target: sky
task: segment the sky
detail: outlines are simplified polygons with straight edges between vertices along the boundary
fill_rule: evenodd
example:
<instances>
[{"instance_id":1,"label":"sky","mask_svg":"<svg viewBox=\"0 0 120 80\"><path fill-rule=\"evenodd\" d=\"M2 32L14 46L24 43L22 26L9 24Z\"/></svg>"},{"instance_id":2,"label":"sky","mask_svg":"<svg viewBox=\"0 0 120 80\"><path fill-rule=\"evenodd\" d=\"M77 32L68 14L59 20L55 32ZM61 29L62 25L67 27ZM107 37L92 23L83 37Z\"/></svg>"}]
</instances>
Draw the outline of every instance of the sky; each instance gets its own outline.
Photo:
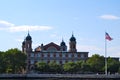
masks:
<instances>
[{"instance_id":1,"label":"sky","mask_svg":"<svg viewBox=\"0 0 120 80\"><path fill-rule=\"evenodd\" d=\"M91 56L94 54L98 54L104 56L105 54L105 32L106 32L113 38L112 42L107 40L107 56L114 57L120 57L120 4L120 0L0 0L0 47L0 51L5 51L12 48L17 48L21 50L21 46L23 41L29 32L32 38L32 45L33 50L37 47L43 43L45 45L51 42L53 42L59 45L63 39L67 45L68 50L69 48L69 40L71 37L73 32L75 39L76 37L77 45L77 51L82 52L89 52L89 56Z\"/></svg>"}]
</instances>

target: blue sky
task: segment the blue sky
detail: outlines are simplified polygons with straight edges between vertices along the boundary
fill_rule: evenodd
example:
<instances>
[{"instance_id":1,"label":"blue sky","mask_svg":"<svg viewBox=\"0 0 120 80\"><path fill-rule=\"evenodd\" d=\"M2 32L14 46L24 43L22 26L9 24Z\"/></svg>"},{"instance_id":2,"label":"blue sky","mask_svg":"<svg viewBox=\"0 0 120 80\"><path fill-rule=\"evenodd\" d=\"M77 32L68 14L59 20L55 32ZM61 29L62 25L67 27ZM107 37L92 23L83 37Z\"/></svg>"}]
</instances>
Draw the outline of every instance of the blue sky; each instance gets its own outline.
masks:
<instances>
[{"instance_id":1,"label":"blue sky","mask_svg":"<svg viewBox=\"0 0 120 80\"><path fill-rule=\"evenodd\" d=\"M75 38L76 36L77 44L77 50L80 51L88 51L90 56L94 54L99 54L104 56L105 52L105 31L109 33L109 35L114 39L111 41L107 41L107 56L115 57L119 57L120 55L120 5L119 7L120 1L118 0L0 0L0 35L1 39L0 42L1 48L0 46L0 51L5 51L11 48L17 48L21 50L21 44L24 39L27 35L29 30L30 34L32 37L33 45L33 49L38 46L42 43L45 45L51 42L54 42L59 45L63 38L67 45L69 44L69 40L73 31ZM68 48L69 50L69 45Z\"/></svg>"}]
</instances>

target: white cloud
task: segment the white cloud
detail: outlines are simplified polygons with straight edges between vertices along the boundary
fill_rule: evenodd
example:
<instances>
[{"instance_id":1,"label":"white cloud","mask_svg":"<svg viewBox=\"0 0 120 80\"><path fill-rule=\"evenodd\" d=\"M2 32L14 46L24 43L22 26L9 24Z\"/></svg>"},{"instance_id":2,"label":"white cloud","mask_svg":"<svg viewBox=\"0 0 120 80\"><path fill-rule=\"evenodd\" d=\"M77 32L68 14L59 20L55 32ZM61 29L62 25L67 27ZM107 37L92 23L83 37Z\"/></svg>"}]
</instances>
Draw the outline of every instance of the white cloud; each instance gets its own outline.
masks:
<instances>
[{"instance_id":1,"label":"white cloud","mask_svg":"<svg viewBox=\"0 0 120 80\"><path fill-rule=\"evenodd\" d=\"M31 31L38 31L49 30L53 28L49 26L34 26L24 25L22 26L14 26L9 28L9 29L11 32L15 32L28 31L28 30Z\"/></svg>"},{"instance_id":2,"label":"white cloud","mask_svg":"<svg viewBox=\"0 0 120 80\"><path fill-rule=\"evenodd\" d=\"M0 30L4 30L12 32L17 32L26 31L30 30L28 31L38 31L51 30L53 28L50 26L40 26L32 25L34 26L28 25L22 25L16 26L15 24L9 23L10 22L0 20Z\"/></svg>"},{"instance_id":3,"label":"white cloud","mask_svg":"<svg viewBox=\"0 0 120 80\"><path fill-rule=\"evenodd\" d=\"M111 20L115 20L120 19L120 17L113 15L101 15L100 18L102 19Z\"/></svg>"},{"instance_id":4,"label":"white cloud","mask_svg":"<svg viewBox=\"0 0 120 80\"><path fill-rule=\"evenodd\" d=\"M0 20L0 30L9 30L7 29L11 27L15 25L6 21Z\"/></svg>"},{"instance_id":5,"label":"white cloud","mask_svg":"<svg viewBox=\"0 0 120 80\"><path fill-rule=\"evenodd\" d=\"M0 20L0 27L10 27L15 25L6 21Z\"/></svg>"}]
</instances>

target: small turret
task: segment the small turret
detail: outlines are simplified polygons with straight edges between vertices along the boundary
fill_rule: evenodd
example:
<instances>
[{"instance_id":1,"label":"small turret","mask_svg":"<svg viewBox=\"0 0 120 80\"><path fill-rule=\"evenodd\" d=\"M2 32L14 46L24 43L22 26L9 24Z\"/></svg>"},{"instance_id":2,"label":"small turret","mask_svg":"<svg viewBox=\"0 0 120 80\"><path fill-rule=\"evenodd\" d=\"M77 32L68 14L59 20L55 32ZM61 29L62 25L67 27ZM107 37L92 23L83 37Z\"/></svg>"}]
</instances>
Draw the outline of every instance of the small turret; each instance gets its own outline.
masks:
<instances>
[{"instance_id":1,"label":"small turret","mask_svg":"<svg viewBox=\"0 0 120 80\"><path fill-rule=\"evenodd\" d=\"M26 50L25 49L25 39L22 43L22 52L26 53L25 52Z\"/></svg>"},{"instance_id":2,"label":"small turret","mask_svg":"<svg viewBox=\"0 0 120 80\"><path fill-rule=\"evenodd\" d=\"M32 38L29 33L28 31L28 34L26 38L25 44L26 50L26 52L32 52Z\"/></svg>"},{"instance_id":3,"label":"small turret","mask_svg":"<svg viewBox=\"0 0 120 80\"><path fill-rule=\"evenodd\" d=\"M28 34L26 38L26 40L32 40L31 36L30 35L28 31Z\"/></svg>"},{"instance_id":4,"label":"small turret","mask_svg":"<svg viewBox=\"0 0 120 80\"><path fill-rule=\"evenodd\" d=\"M27 53L32 52L32 38L29 33L28 31L28 34L25 39L22 43L22 52Z\"/></svg>"},{"instance_id":5,"label":"small turret","mask_svg":"<svg viewBox=\"0 0 120 80\"><path fill-rule=\"evenodd\" d=\"M76 45L76 39L72 33L72 37L70 39L69 46L70 48L69 47L69 52L77 52Z\"/></svg>"},{"instance_id":6,"label":"small turret","mask_svg":"<svg viewBox=\"0 0 120 80\"><path fill-rule=\"evenodd\" d=\"M67 51L67 47L64 41L62 39L62 42L60 44L61 51Z\"/></svg>"},{"instance_id":7,"label":"small turret","mask_svg":"<svg viewBox=\"0 0 120 80\"><path fill-rule=\"evenodd\" d=\"M70 41L76 41L76 39L72 33L72 38L71 36Z\"/></svg>"}]
</instances>

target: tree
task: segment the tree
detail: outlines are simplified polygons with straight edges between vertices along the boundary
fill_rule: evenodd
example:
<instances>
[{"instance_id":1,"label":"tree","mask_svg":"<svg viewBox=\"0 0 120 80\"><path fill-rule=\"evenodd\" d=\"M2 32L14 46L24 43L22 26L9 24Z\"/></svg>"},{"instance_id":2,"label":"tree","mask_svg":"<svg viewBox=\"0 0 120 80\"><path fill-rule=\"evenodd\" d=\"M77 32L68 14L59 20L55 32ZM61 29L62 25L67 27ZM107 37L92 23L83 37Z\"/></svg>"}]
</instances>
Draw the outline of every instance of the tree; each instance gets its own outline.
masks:
<instances>
[{"instance_id":1,"label":"tree","mask_svg":"<svg viewBox=\"0 0 120 80\"><path fill-rule=\"evenodd\" d=\"M0 52L0 73L4 73L6 69L6 66L4 65L6 65L4 56L5 52Z\"/></svg>"},{"instance_id":2,"label":"tree","mask_svg":"<svg viewBox=\"0 0 120 80\"><path fill-rule=\"evenodd\" d=\"M89 65L85 62L84 61L81 65L81 71L84 72L89 72L91 69L90 65Z\"/></svg>"},{"instance_id":3,"label":"tree","mask_svg":"<svg viewBox=\"0 0 120 80\"><path fill-rule=\"evenodd\" d=\"M104 64L104 60L105 61L103 56L97 55L99 54L93 54L95 55L91 55L93 56L89 58L86 62L89 66L90 65L92 73L93 72L98 72L96 73L100 72L103 72L105 70L103 70L105 62Z\"/></svg>"},{"instance_id":4,"label":"tree","mask_svg":"<svg viewBox=\"0 0 120 80\"><path fill-rule=\"evenodd\" d=\"M57 62L51 62L47 65L49 65L49 71L55 73L61 73L62 69L62 66L61 65L56 63Z\"/></svg>"},{"instance_id":5,"label":"tree","mask_svg":"<svg viewBox=\"0 0 120 80\"><path fill-rule=\"evenodd\" d=\"M119 68L118 72L120 75L120 65Z\"/></svg>"},{"instance_id":6,"label":"tree","mask_svg":"<svg viewBox=\"0 0 120 80\"><path fill-rule=\"evenodd\" d=\"M76 64L75 62L77 71L79 73L83 72L82 67L83 66L81 66L84 61L80 60L81 61L77 61Z\"/></svg>"},{"instance_id":7,"label":"tree","mask_svg":"<svg viewBox=\"0 0 120 80\"><path fill-rule=\"evenodd\" d=\"M118 72L120 66L119 61L117 61L109 57L107 61L107 64L108 72L113 73Z\"/></svg>"},{"instance_id":8,"label":"tree","mask_svg":"<svg viewBox=\"0 0 120 80\"><path fill-rule=\"evenodd\" d=\"M4 55L6 66L7 66L6 71L6 72L10 73L8 72L13 73L21 73L24 69L25 71L26 65L25 63L26 59L26 55L16 48L12 49L9 49L9 50L5 52L5 57Z\"/></svg>"},{"instance_id":9,"label":"tree","mask_svg":"<svg viewBox=\"0 0 120 80\"><path fill-rule=\"evenodd\" d=\"M67 72L73 73L77 71L77 67L76 69L77 65L73 62L67 62L69 63L65 63L63 66L64 71Z\"/></svg>"},{"instance_id":10,"label":"tree","mask_svg":"<svg viewBox=\"0 0 120 80\"><path fill-rule=\"evenodd\" d=\"M43 72L47 72L49 69L48 65L44 62L37 62L36 64L36 68L34 68L38 71Z\"/></svg>"},{"instance_id":11,"label":"tree","mask_svg":"<svg viewBox=\"0 0 120 80\"><path fill-rule=\"evenodd\" d=\"M91 70L90 65L88 65L85 61L81 60L79 61L77 61L76 64L76 71L79 73L89 72Z\"/></svg>"}]
</instances>

